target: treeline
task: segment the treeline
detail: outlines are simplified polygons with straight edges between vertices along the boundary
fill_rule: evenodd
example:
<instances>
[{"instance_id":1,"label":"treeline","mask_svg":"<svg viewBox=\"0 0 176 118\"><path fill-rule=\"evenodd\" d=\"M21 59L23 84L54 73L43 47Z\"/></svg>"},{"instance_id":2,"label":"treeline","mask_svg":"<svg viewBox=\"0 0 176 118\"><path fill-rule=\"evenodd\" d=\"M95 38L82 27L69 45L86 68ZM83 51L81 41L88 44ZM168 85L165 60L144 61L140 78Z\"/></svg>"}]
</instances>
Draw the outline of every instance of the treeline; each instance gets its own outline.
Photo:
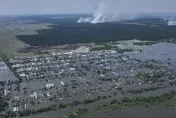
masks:
<instances>
[{"instance_id":1,"label":"treeline","mask_svg":"<svg viewBox=\"0 0 176 118\"><path fill-rule=\"evenodd\" d=\"M103 44L103 46L99 47L94 47L90 49L90 51L94 51L103 50L109 50L119 48L116 46L112 46L107 44Z\"/></svg>"},{"instance_id":2,"label":"treeline","mask_svg":"<svg viewBox=\"0 0 176 118\"><path fill-rule=\"evenodd\" d=\"M134 50L130 49L120 49L119 47L110 45L105 43L106 44L104 44L100 47L94 47L90 49L90 51L94 51L103 50L109 50L113 49L117 51L118 53L131 52Z\"/></svg>"},{"instance_id":3,"label":"treeline","mask_svg":"<svg viewBox=\"0 0 176 118\"><path fill-rule=\"evenodd\" d=\"M164 87L153 87L143 88L136 90L132 90L126 91L129 93L134 94L138 94L143 92L147 92L156 90L166 88L166 86L162 86Z\"/></svg>"},{"instance_id":4,"label":"treeline","mask_svg":"<svg viewBox=\"0 0 176 118\"><path fill-rule=\"evenodd\" d=\"M171 100L175 98L176 94L176 92L175 91L171 91L171 92L163 94L159 96L144 97L140 96L133 98L125 97L120 100L122 101L115 100L117 99L114 99L107 103L102 105L103 106L99 106L98 109L103 108L115 108L119 109L124 106L144 106L148 107L152 105L161 104L170 103ZM172 106L174 105L169 105Z\"/></svg>"},{"instance_id":5,"label":"treeline","mask_svg":"<svg viewBox=\"0 0 176 118\"><path fill-rule=\"evenodd\" d=\"M158 96L144 97L140 97L132 98L124 97L122 100L123 105L134 105L132 106L137 105L143 105L147 106L156 104L165 102L169 101L175 97L176 93L175 91L171 91L171 92L163 94L163 95Z\"/></svg>"},{"instance_id":6,"label":"treeline","mask_svg":"<svg viewBox=\"0 0 176 118\"><path fill-rule=\"evenodd\" d=\"M158 40L176 38L176 27L170 27L166 25L153 26L145 25L133 25L117 23L111 23L93 24L85 23L81 24L65 22L65 23L57 25L52 26L52 29L38 30L38 35L17 35L17 38L22 41L23 41L28 44L36 46L37 45L47 45L68 44L82 43L101 42L105 42L121 40L137 39L142 40L149 40L154 41Z\"/></svg>"},{"instance_id":7,"label":"treeline","mask_svg":"<svg viewBox=\"0 0 176 118\"><path fill-rule=\"evenodd\" d=\"M126 97L125 97L120 100L118 100L114 99L107 103L102 105L102 107L106 107L110 108L115 106L114 105L118 106L118 108L124 106L132 106L143 105L148 107L148 106L161 103L168 102L174 98L175 98L176 94L176 92L175 91L171 91L171 92L163 94L159 96L144 97L140 97L140 96L134 98ZM34 110L28 109L23 111L19 111L18 113L20 117L22 117L37 114L51 111L56 110L62 109L67 107L68 106L76 106L82 104L88 104L93 103L97 101L107 99L112 97L110 96L99 96L93 99L89 99L81 101L83 102L77 101L73 101L72 103L62 104L55 104L47 107ZM14 112L9 112L8 114L2 115L0 117L5 118L9 118L11 116L15 116ZM78 114L82 111L80 108L77 113ZM84 111L82 112L87 112L87 110L83 110ZM101 106L98 106L98 108L101 108Z\"/></svg>"},{"instance_id":8,"label":"treeline","mask_svg":"<svg viewBox=\"0 0 176 118\"><path fill-rule=\"evenodd\" d=\"M135 42L132 44L141 46L146 45L150 46L157 43L158 42Z\"/></svg>"}]
</instances>

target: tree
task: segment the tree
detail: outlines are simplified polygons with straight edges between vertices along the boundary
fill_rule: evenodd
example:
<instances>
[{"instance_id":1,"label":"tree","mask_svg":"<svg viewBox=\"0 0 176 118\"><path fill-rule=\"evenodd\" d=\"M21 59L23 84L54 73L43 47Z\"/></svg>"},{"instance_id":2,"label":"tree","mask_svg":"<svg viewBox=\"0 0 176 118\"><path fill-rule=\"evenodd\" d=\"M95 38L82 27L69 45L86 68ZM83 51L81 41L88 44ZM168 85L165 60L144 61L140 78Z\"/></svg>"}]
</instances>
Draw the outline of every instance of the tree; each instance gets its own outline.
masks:
<instances>
[{"instance_id":1,"label":"tree","mask_svg":"<svg viewBox=\"0 0 176 118\"><path fill-rule=\"evenodd\" d=\"M125 97L122 99L122 102L129 102L131 100L129 98Z\"/></svg>"}]
</instances>

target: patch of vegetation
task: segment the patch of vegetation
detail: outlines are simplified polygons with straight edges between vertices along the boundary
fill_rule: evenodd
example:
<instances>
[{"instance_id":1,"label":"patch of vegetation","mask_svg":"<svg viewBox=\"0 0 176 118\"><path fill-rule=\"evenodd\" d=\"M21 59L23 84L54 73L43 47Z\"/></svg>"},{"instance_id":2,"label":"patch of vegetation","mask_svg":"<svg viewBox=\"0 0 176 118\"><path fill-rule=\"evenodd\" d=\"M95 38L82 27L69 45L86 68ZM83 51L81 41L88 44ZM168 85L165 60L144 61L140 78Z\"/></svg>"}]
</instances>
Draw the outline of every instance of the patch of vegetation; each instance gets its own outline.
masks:
<instances>
[{"instance_id":1,"label":"patch of vegetation","mask_svg":"<svg viewBox=\"0 0 176 118\"><path fill-rule=\"evenodd\" d=\"M90 49L90 51L94 51L103 50L109 50L117 48L117 46L112 46L108 44L104 44L103 46L99 47L94 47Z\"/></svg>"},{"instance_id":2,"label":"patch of vegetation","mask_svg":"<svg viewBox=\"0 0 176 118\"><path fill-rule=\"evenodd\" d=\"M108 81L112 82L113 78L109 78L101 77L98 79L104 82L107 81Z\"/></svg>"},{"instance_id":3,"label":"patch of vegetation","mask_svg":"<svg viewBox=\"0 0 176 118\"><path fill-rule=\"evenodd\" d=\"M165 102L168 101L169 101L175 97L176 93L175 91L171 91L171 92L158 96L144 97L129 98L126 97L122 99L122 104L126 106L127 105L131 105L132 102L134 105L147 105L145 104L149 105L152 105Z\"/></svg>"},{"instance_id":4,"label":"patch of vegetation","mask_svg":"<svg viewBox=\"0 0 176 118\"><path fill-rule=\"evenodd\" d=\"M153 69L159 69L159 67L154 65L155 64L151 64L147 63L142 65L146 68Z\"/></svg>"},{"instance_id":5,"label":"patch of vegetation","mask_svg":"<svg viewBox=\"0 0 176 118\"><path fill-rule=\"evenodd\" d=\"M83 100L83 103L86 104L87 104L95 102L95 100L94 99L90 100L92 99L88 100Z\"/></svg>"},{"instance_id":6,"label":"patch of vegetation","mask_svg":"<svg viewBox=\"0 0 176 118\"><path fill-rule=\"evenodd\" d=\"M77 101L73 101L71 104L71 106L75 106L81 104L81 102Z\"/></svg>"},{"instance_id":7,"label":"patch of vegetation","mask_svg":"<svg viewBox=\"0 0 176 118\"><path fill-rule=\"evenodd\" d=\"M167 87L149 87L147 88L143 88L136 90L132 90L126 91L129 93L134 94L138 94L144 92L152 91L165 88Z\"/></svg>"},{"instance_id":8,"label":"patch of vegetation","mask_svg":"<svg viewBox=\"0 0 176 118\"><path fill-rule=\"evenodd\" d=\"M119 48L115 50L120 53L128 52L132 52L134 50L130 49L119 49Z\"/></svg>"},{"instance_id":9,"label":"patch of vegetation","mask_svg":"<svg viewBox=\"0 0 176 118\"><path fill-rule=\"evenodd\" d=\"M150 81L153 83L159 82L163 82L163 80L158 79L164 76L164 73L156 73L152 74L148 73L140 73L136 75L137 78L141 78L144 82L144 83L148 83Z\"/></svg>"},{"instance_id":10,"label":"patch of vegetation","mask_svg":"<svg viewBox=\"0 0 176 118\"><path fill-rule=\"evenodd\" d=\"M0 94L0 113L6 110L9 104L7 103L4 97L2 97L3 95L2 91Z\"/></svg>"},{"instance_id":11,"label":"patch of vegetation","mask_svg":"<svg viewBox=\"0 0 176 118\"><path fill-rule=\"evenodd\" d=\"M108 44L112 45L116 45L121 43L117 41L110 41L112 42L108 42Z\"/></svg>"},{"instance_id":12,"label":"patch of vegetation","mask_svg":"<svg viewBox=\"0 0 176 118\"><path fill-rule=\"evenodd\" d=\"M159 69L160 67L155 65L152 63L149 62L151 61L146 61L144 62L139 66L151 69Z\"/></svg>"},{"instance_id":13,"label":"patch of vegetation","mask_svg":"<svg viewBox=\"0 0 176 118\"><path fill-rule=\"evenodd\" d=\"M171 58L168 58L168 60L171 60Z\"/></svg>"},{"instance_id":14,"label":"patch of vegetation","mask_svg":"<svg viewBox=\"0 0 176 118\"><path fill-rule=\"evenodd\" d=\"M8 106L8 103L2 100L0 100L0 112L5 111Z\"/></svg>"},{"instance_id":15,"label":"patch of vegetation","mask_svg":"<svg viewBox=\"0 0 176 118\"><path fill-rule=\"evenodd\" d=\"M145 73L140 73L135 76L138 78L142 78L140 79L149 78L150 79L151 78L151 74Z\"/></svg>"},{"instance_id":16,"label":"patch of vegetation","mask_svg":"<svg viewBox=\"0 0 176 118\"><path fill-rule=\"evenodd\" d=\"M141 96L133 98L125 97L120 100L122 101L116 101L118 100L114 99L107 103L102 105L103 106L100 106L96 109L98 110L102 108L107 108L120 109L124 106L144 106L148 107L152 105L161 104L159 103L164 104L168 107L173 106L173 105L170 101L176 96L176 92L175 91L171 91L171 92L163 94L163 95L158 96L144 97L139 97Z\"/></svg>"},{"instance_id":17,"label":"patch of vegetation","mask_svg":"<svg viewBox=\"0 0 176 118\"><path fill-rule=\"evenodd\" d=\"M158 42L133 42L133 45L137 45L141 46L146 45L150 46L157 43Z\"/></svg>"},{"instance_id":18,"label":"patch of vegetation","mask_svg":"<svg viewBox=\"0 0 176 118\"><path fill-rule=\"evenodd\" d=\"M65 108L66 106L67 105L59 104L61 105L56 106L58 105L53 105L43 108L41 108L36 110L32 110L28 109L23 111L19 111L19 115L20 117L27 116L34 114L36 114L50 111L56 110L61 108Z\"/></svg>"},{"instance_id":19,"label":"patch of vegetation","mask_svg":"<svg viewBox=\"0 0 176 118\"><path fill-rule=\"evenodd\" d=\"M168 102L164 102L163 105L165 108L171 107L175 106L175 103L168 101L170 102L166 101Z\"/></svg>"},{"instance_id":20,"label":"patch of vegetation","mask_svg":"<svg viewBox=\"0 0 176 118\"><path fill-rule=\"evenodd\" d=\"M86 114L88 111L87 109L78 108L75 112L69 115L67 115L63 118L82 118L82 116Z\"/></svg>"}]
</instances>

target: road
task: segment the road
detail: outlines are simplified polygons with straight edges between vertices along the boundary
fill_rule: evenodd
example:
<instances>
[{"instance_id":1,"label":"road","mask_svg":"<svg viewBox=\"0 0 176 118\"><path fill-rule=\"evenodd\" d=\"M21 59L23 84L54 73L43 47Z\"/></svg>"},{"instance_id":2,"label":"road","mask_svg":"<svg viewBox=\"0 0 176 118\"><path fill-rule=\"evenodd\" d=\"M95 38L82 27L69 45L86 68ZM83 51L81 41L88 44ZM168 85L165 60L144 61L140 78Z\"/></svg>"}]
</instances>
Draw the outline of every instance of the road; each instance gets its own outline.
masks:
<instances>
[{"instance_id":1,"label":"road","mask_svg":"<svg viewBox=\"0 0 176 118\"><path fill-rule=\"evenodd\" d=\"M20 77L11 66L8 60L4 55L0 53L0 56L2 59L6 64L9 68L20 81L21 79Z\"/></svg>"}]
</instances>

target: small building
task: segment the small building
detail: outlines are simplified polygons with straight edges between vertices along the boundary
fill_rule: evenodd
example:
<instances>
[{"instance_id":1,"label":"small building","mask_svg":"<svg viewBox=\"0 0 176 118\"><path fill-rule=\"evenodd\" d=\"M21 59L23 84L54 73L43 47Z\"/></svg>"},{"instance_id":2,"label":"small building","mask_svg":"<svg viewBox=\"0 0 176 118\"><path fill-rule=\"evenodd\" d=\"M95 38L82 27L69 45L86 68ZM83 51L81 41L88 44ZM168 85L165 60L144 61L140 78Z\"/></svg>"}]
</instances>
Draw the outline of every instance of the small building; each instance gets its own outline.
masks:
<instances>
[{"instance_id":1,"label":"small building","mask_svg":"<svg viewBox=\"0 0 176 118\"><path fill-rule=\"evenodd\" d=\"M37 99L38 97L37 93L35 92L32 94L30 94L30 97L35 98Z\"/></svg>"},{"instance_id":2,"label":"small building","mask_svg":"<svg viewBox=\"0 0 176 118\"><path fill-rule=\"evenodd\" d=\"M18 112L19 110L20 109L16 106L14 107L13 108L13 112Z\"/></svg>"}]
</instances>

